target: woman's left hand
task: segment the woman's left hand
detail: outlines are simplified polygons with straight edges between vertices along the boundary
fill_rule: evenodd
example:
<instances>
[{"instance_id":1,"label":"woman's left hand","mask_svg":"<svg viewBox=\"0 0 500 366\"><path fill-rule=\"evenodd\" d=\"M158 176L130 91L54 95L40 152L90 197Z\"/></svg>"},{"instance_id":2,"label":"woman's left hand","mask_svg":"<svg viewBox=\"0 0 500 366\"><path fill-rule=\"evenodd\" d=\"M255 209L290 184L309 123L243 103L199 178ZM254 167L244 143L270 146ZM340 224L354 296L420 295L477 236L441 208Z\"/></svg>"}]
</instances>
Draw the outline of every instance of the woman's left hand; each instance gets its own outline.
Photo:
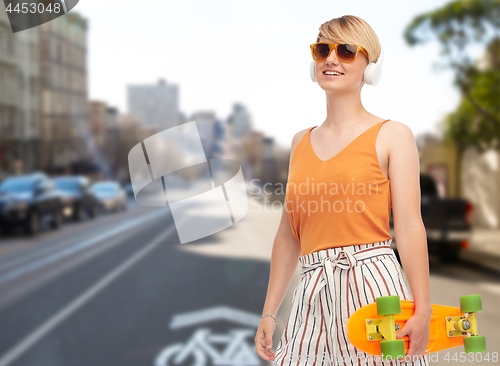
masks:
<instances>
[{"instance_id":1,"label":"woman's left hand","mask_svg":"<svg viewBox=\"0 0 500 366\"><path fill-rule=\"evenodd\" d=\"M431 315L414 314L396 334L396 339L401 339L405 336L409 336L409 344L408 351L406 356L411 356L410 361L415 361L424 355L427 346L429 342L430 326ZM409 360L405 357L405 361Z\"/></svg>"}]
</instances>

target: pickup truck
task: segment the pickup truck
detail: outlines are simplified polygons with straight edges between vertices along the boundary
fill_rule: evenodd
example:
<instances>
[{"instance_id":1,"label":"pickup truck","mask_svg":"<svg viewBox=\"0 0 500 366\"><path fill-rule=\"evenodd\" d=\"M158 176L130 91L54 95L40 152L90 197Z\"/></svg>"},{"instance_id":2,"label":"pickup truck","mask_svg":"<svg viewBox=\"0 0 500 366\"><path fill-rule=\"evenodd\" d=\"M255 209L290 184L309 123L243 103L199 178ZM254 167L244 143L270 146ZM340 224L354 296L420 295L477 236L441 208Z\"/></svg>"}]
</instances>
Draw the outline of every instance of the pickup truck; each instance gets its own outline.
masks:
<instances>
[{"instance_id":1,"label":"pickup truck","mask_svg":"<svg viewBox=\"0 0 500 366\"><path fill-rule=\"evenodd\" d=\"M427 236L427 241L429 253L436 254L442 262L452 262L457 260L461 250L468 248L470 241L473 217L473 207L472 203L465 199L459 198L440 198L436 184L431 175L424 173L420 173L421 202L421 213ZM393 237L393 246L396 251L396 239L394 236L394 226L392 213L391 212L390 223L391 234Z\"/></svg>"}]
</instances>

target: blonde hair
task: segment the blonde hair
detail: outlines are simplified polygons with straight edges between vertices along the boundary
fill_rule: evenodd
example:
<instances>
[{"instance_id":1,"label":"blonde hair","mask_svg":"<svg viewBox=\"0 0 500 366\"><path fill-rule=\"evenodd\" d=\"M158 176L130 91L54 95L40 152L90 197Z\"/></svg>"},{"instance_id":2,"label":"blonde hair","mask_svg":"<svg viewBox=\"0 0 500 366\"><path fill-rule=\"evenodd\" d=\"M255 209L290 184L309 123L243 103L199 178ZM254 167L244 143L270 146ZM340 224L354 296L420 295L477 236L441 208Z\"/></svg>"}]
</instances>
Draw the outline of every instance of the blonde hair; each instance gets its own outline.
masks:
<instances>
[{"instance_id":1,"label":"blonde hair","mask_svg":"<svg viewBox=\"0 0 500 366\"><path fill-rule=\"evenodd\" d=\"M364 47L368 54L368 62L376 62L381 52L381 48L379 40L375 32L367 22L357 16L349 15L345 15L341 17L332 19L322 24L319 28L319 33L316 42L319 42L321 37L326 38L334 43L344 43L358 45Z\"/></svg>"}]
</instances>

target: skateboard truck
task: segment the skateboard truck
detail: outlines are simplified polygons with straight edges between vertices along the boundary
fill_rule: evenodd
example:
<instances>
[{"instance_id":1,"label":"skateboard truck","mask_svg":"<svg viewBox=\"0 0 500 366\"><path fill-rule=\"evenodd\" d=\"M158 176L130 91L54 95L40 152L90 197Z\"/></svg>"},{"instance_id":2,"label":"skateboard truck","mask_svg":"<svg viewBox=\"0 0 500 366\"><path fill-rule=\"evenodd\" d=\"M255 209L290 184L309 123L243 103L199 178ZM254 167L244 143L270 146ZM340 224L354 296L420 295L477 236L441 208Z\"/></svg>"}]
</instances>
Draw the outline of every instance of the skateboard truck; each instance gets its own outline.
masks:
<instances>
[{"instance_id":1,"label":"skateboard truck","mask_svg":"<svg viewBox=\"0 0 500 366\"><path fill-rule=\"evenodd\" d=\"M380 343L382 358L391 357L391 359L405 356L404 339L396 340L396 332L401 328L395 321L395 315L401 313L401 308L400 297L396 295L397 296L384 296L376 299L378 316L383 316L383 318L371 319L366 319L366 332L368 341L380 341Z\"/></svg>"},{"instance_id":2,"label":"skateboard truck","mask_svg":"<svg viewBox=\"0 0 500 366\"><path fill-rule=\"evenodd\" d=\"M473 352L486 352L486 346L485 337L478 335L476 312L482 310L481 295L460 296L460 312L464 314L460 316L449 316L445 318L446 324L447 336L451 338L454 337L463 337L464 347L466 353Z\"/></svg>"},{"instance_id":3,"label":"skateboard truck","mask_svg":"<svg viewBox=\"0 0 500 366\"><path fill-rule=\"evenodd\" d=\"M468 335L470 332L470 336L478 336L477 323L475 313L468 313L464 316L450 316L446 317L446 329L449 337L460 337Z\"/></svg>"},{"instance_id":4,"label":"skateboard truck","mask_svg":"<svg viewBox=\"0 0 500 366\"><path fill-rule=\"evenodd\" d=\"M367 340L371 341L392 340L396 339L395 333L400 329L400 325L394 322L394 315L388 315L381 319L366 319L366 326Z\"/></svg>"}]
</instances>

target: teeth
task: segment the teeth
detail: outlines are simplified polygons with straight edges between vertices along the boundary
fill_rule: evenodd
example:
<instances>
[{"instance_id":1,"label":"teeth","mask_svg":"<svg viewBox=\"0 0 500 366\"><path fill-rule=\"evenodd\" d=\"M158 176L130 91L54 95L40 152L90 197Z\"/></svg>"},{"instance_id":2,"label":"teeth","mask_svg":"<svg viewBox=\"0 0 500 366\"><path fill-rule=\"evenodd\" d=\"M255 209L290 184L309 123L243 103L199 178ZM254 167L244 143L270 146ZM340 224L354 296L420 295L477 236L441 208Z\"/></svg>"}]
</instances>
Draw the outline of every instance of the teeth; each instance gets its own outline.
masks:
<instances>
[{"instance_id":1,"label":"teeth","mask_svg":"<svg viewBox=\"0 0 500 366\"><path fill-rule=\"evenodd\" d=\"M326 71L325 74L328 75L343 75L336 72Z\"/></svg>"}]
</instances>

